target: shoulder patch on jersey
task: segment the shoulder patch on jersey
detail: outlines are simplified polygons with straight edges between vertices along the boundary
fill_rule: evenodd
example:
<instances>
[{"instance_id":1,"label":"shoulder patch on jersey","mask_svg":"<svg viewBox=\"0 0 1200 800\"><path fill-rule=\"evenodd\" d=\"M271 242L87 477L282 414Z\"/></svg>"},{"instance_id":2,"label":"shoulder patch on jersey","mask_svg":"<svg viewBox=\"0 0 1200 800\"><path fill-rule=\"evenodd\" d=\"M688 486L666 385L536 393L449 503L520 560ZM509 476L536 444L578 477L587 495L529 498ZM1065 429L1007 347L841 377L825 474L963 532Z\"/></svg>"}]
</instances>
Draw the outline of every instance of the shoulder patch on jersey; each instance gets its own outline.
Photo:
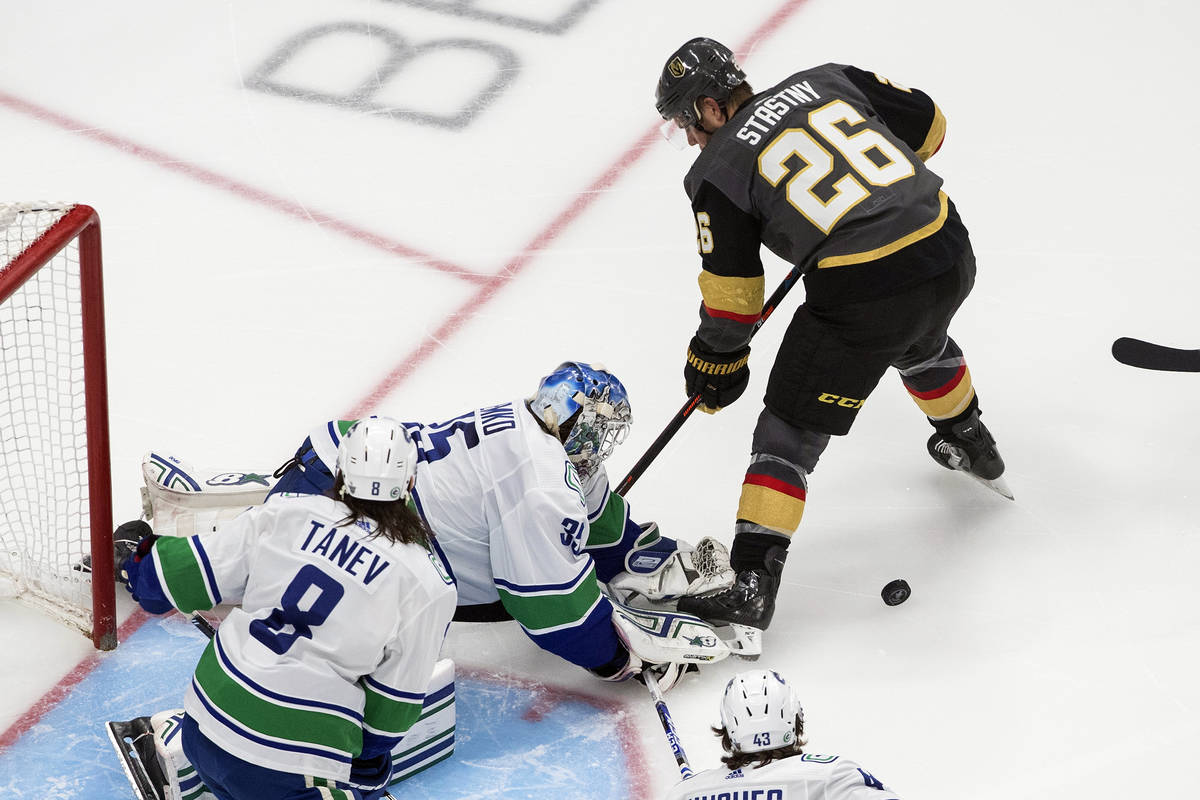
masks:
<instances>
[{"instance_id":1,"label":"shoulder patch on jersey","mask_svg":"<svg viewBox=\"0 0 1200 800\"><path fill-rule=\"evenodd\" d=\"M836 755L830 755L810 754L806 753L801 755L801 760L805 762L816 763L824 763L822 764L832 763L840 757Z\"/></svg>"}]
</instances>

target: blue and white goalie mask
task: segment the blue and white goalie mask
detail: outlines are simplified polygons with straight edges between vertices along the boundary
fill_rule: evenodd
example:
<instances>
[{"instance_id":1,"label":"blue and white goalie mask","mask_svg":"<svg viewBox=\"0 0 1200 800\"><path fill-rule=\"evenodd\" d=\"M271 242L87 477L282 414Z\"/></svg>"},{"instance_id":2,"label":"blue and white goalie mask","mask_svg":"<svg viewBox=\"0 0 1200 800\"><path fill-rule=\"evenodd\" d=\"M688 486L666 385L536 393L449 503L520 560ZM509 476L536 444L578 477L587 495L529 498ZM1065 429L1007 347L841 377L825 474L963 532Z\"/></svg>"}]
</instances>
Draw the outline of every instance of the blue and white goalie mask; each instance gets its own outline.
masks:
<instances>
[{"instance_id":1,"label":"blue and white goalie mask","mask_svg":"<svg viewBox=\"0 0 1200 800\"><path fill-rule=\"evenodd\" d=\"M562 438L561 431L569 425L569 433L563 442L568 457L582 477L587 477L609 456L616 445L624 441L632 420L630 404L625 388L619 380L602 366L576 362L565 362L541 380L536 393L528 400L531 409L554 435Z\"/></svg>"}]
</instances>

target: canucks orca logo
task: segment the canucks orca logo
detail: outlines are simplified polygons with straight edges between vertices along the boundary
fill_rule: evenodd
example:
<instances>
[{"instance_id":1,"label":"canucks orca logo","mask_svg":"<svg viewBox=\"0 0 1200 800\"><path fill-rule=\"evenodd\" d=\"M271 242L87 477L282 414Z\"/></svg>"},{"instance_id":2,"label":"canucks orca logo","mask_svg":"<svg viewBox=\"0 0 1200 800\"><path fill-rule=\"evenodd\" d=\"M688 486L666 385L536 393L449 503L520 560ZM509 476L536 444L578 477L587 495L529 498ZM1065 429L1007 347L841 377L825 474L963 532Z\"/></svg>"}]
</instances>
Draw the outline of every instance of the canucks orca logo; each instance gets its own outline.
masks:
<instances>
[{"instance_id":1,"label":"canucks orca logo","mask_svg":"<svg viewBox=\"0 0 1200 800\"><path fill-rule=\"evenodd\" d=\"M681 59L677 56L670 61L668 65L668 70L671 75L676 78L681 78L686 73L687 69Z\"/></svg>"},{"instance_id":2,"label":"canucks orca logo","mask_svg":"<svg viewBox=\"0 0 1200 800\"><path fill-rule=\"evenodd\" d=\"M222 473L206 480L206 484L213 486L239 486L249 484L260 484L264 486L270 485L266 475L262 475L253 473Z\"/></svg>"}]
</instances>

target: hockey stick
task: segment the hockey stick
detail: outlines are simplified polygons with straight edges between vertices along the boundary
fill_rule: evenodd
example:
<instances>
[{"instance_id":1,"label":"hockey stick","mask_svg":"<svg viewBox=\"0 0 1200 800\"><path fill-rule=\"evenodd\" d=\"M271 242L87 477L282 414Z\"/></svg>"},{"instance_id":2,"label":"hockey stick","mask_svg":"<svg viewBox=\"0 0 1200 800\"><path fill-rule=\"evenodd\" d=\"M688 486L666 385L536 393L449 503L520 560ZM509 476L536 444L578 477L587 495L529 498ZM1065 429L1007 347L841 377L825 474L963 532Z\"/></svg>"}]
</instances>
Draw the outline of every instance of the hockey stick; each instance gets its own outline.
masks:
<instances>
[{"instance_id":1,"label":"hockey stick","mask_svg":"<svg viewBox=\"0 0 1200 800\"><path fill-rule=\"evenodd\" d=\"M1112 346L1112 355L1118 361L1127 365L1146 369L1179 372L1200 372L1200 350L1178 349L1133 338L1123 337L1115 340Z\"/></svg>"},{"instance_id":2,"label":"hockey stick","mask_svg":"<svg viewBox=\"0 0 1200 800\"><path fill-rule=\"evenodd\" d=\"M660 434L622 480L615 490L616 494L624 496L679 430L687 419L700 404L701 394L695 394L688 398L684 405L675 415ZM785 278L767 301L751 332L751 339L774 312L801 275L800 267L795 267Z\"/></svg>"},{"instance_id":3,"label":"hockey stick","mask_svg":"<svg viewBox=\"0 0 1200 800\"><path fill-rule=\"evenodd\" d=\"M690 779L694 774L680 742L662 692L651 670L647 668L642 673L643 680L653 699L657 713L680 770L681 775L684 780Z\"/></svg>"},{"instance_id":4,"label":"hockey stick","mask_svg":"<svg viewBox=\"0 0 1200 800\"><path fill-rule=\"evenodd\" d=\"M209 621L198 613L193 613L189 621L199 630L211 639L215 636L216 630ZM395 796L385 789L382 796L387 800L396 800Z\"/></svg>"}]
</instances>

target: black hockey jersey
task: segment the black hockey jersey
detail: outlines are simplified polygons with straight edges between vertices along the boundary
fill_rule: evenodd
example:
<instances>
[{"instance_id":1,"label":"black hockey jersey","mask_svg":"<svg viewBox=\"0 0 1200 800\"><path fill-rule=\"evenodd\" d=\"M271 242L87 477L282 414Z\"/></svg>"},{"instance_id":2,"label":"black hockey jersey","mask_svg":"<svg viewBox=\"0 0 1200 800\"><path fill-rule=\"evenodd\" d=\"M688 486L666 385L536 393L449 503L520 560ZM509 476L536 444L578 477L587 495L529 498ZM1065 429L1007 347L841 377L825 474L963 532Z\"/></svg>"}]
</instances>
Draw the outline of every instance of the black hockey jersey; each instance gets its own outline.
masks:
<instances>
[{"instance_id":1,"label":"black hockey jersey","mask_svg":"<svg viewBox=\"0 0 1200 800\"><path fill-rule=\"evenodd\" d=\"M763 304L764 275L759 250L761 244L803 271L809 306L821 307L889 296L950 269L963 249L968 235L950 201L941 190L942 180L923 164L940 146L945 130L944 116L927 95L851 66L827 64L797 73L747 101L710 139L684 180L696 220L703 270L699 280L703 296L699 337L717 351L730 351L746 343Z\"/></svg>"}]
</instances>

